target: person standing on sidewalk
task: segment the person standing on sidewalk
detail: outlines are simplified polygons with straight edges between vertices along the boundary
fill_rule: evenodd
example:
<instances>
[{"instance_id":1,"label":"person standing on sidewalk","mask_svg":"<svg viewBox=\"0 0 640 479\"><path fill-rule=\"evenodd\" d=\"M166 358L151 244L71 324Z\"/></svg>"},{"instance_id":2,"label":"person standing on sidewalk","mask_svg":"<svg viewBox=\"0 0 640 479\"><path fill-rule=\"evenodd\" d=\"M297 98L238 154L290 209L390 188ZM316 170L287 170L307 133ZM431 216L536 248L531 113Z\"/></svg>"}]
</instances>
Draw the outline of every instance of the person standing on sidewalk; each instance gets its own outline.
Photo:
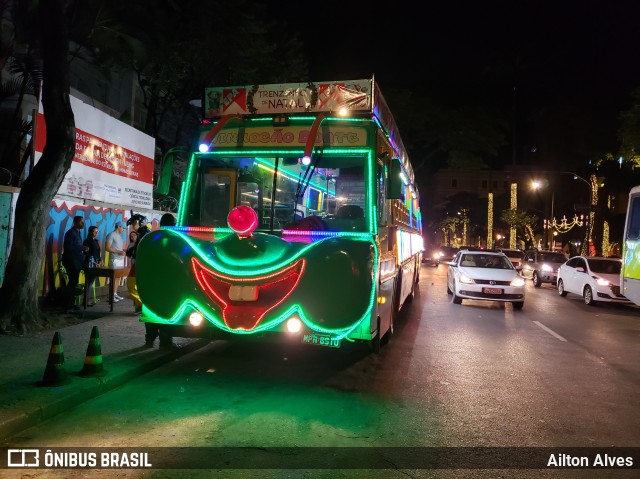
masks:
<instances>
[{"instance_id":1,"label":"person standing on sidewalk","mask_svg":"<svg viewBox=\"0 0 640 479\"><path fill-rule=\"evenodd\" d=\"M109 267L116 269L125 267L125 256L123 236L124 228L124 222L116 222L114 231L109 234L106 240L106 249L109 253ZM118 285L114 283L114 296L113 301L116 302L120 301L124 298L117 293Z\"/></svg>"},{"instance_id":2,"label":"person standing on sidewalk","mask_svg":"<svg viewBox=\"0 0 640 479\"><path fill-rule=\"evenodd\" d=\"M135 259L137 248L137 242L139 235L137 231L132 231L129 236L130 243L126 252L126 256L130 258L130 268L128 276L127 275L126 285L133 303L135 314L140 314L142 310L142 304L137 290L136 279ZM146 231L146 226L144 230L140 229L143 236Z\"/></svg>"},{"instance_id":3,"label":"person standing on sidewalk","mask_svg":"<svg viewBox=\"0 0 640 479\"><path fill-rule=\"evenodd\" d=\"M69 300L72 305L75 300L76 290L79 280L79 275L83 265L84 253L89 248L83 245L83 241L80 233L84 228L85 224L83 216L75 216L73 220L73 226L65 233L63 243L62 263L67 273L68 280L67 289L67 294L70 296Z\"/></svg>"},{"instance_id":4,"label":"person standing on sidewalk","mask_svg":"<svg viewBox=\"0 0 640 479\"><path fill-rule=\"evenodd\" d=\"M131 258L131 268L127 280L127 287L134 304L134 313L139 315L142 311L142 304L137 290L136 277L136 258L137 248L142 238L149 232L149 228L145 224L137 230L137 239L135 243L127 249L127 256ZM172 337L165 332L158 324L145 322L145 347L150 348L154 346L155 339L159 337L159 347L162 349L173 347Z\"/></svg>"},{"instance_id":5,"label":"person standing on sidewalk","mask_svg":"<svg viewBox=\"0 0 640 479\"><path fill-rule=\"evenodd\" d=\"M88 237L84 240L83 245L88 248L84 253L84 262L83 269L101 266L101 248L97 239L98 231L98 227L94 226L90 226L88 232ZM87 285L87 291L92 290L93 292L93 302L88 305L93 307L97 301L94 284L97 278L93 278L90 284Z\"/></svg>"}]
</instances>

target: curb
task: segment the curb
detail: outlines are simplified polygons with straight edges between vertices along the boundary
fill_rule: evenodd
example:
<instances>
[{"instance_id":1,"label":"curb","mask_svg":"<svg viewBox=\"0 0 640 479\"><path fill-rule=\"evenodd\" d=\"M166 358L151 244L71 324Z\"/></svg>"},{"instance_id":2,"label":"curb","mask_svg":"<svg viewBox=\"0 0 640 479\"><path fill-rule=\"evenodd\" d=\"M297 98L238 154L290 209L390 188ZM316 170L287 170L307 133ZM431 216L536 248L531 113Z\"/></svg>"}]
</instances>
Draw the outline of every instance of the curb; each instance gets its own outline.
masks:
<instances>
[{"instance_id":1,"label":"curb","mask_svg":"<svg viewBox=\"0 0 640 479\"><path fill-rule=\"evenodd\" d=\"M40 388L46 398L37 405L33 405L25 409L17 407L16 413L4 418L0 418L0 440L4 440L26 429L37 425L42 422L122 385L175 359L195 351L209 344L212 340L200 339L186 345L149 358L126 358L113 363L109 368L110 373L101 377L82 378L74 376L74 380L70 384L58 387Z\"/></svg>"}]
</instances>

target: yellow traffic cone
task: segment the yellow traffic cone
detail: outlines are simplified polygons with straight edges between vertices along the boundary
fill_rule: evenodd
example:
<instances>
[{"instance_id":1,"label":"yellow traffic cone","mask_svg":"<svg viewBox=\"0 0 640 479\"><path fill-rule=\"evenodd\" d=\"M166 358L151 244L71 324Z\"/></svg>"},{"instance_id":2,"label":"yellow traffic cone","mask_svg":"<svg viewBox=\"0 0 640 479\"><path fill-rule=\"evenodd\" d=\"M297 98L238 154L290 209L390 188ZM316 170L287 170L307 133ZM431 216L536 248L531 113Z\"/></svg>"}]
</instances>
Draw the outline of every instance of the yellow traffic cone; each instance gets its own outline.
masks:
<instances>
[{"instance_id":1,"label":"yellow traffic cone","mask_svg":"<svg viewBox=\"0 0 640 479\"><path fill-rule=\"evenodd\" d=\"M79 373L80 376L87 377L96 377L103 376L106 372L103 367L103 361L101 351L100 337L97 326L94 326L92 330L83 368Z\"/></svg>"},{"instance_id":2,"label":"yellow traffic cone","mask_svg":"<svg viewBox=\"0 0 640 479\"><path fill-rule=\"evenodd\" d=\"M55 332L42 381L38 384L41 386L57 386L67 384L71 381L64 369L64 364L65 362L61 336L59 332Z\"/></svg>"}]
</instances>

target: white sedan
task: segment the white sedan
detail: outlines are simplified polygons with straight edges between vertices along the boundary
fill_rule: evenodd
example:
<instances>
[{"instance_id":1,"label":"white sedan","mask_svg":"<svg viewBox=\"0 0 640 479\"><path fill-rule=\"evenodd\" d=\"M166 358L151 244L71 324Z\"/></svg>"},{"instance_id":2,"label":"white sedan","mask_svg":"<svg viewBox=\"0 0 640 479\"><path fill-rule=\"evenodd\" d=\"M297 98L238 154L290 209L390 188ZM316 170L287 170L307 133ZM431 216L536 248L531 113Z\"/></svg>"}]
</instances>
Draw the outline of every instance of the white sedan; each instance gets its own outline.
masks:
<instances>
[{"instance_id":1,"label":"white sedan","mask_svg":"<svg viewBox=\"0 0 640 479\"><path fill-rule=\"evenodd\" d=\"M520 309L524 306L525 292L525 280L518 274L510 260L502 253L498 252L461 250L448 265L447 284L447 293L453 296L453 304L461 304L463 298L467 299L486 300L512 303L514 309Z\"/></svg>"},{"instance_id":2,"label":"white sedan","mask_svg":"<svg viewBox=\"0 0 640 479\"><path fill-rule=\"evenodd\" d=\"M557 283L558 293L563 297L570 293L578 294L582 296L585 304L592 305L602 302L631 303L630 301L620 293L620 275L622 263L621 259L598 257L575 256L571 258L558 269L558 279Z\"/></svg>"}]
</instances>

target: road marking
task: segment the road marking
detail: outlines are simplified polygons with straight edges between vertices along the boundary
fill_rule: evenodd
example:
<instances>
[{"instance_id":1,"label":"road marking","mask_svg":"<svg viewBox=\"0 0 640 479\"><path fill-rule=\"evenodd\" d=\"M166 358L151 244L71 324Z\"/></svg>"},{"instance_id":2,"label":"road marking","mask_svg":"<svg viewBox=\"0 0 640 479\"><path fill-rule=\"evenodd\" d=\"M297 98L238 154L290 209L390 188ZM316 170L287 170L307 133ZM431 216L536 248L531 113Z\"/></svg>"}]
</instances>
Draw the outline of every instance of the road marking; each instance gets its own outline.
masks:
<instances>
[{"instance_id":1,"label":"road marking","mask_svg":"<svg viewBox=\"0 0 640 479\"><path fill-rule=\"evenodd\" d=\"M547 332L558 339L562 341L566 342L567 340L552 330L541 323L537 321L533 321L533 323L534 323Z\"/></svg>"}]
</instances>

